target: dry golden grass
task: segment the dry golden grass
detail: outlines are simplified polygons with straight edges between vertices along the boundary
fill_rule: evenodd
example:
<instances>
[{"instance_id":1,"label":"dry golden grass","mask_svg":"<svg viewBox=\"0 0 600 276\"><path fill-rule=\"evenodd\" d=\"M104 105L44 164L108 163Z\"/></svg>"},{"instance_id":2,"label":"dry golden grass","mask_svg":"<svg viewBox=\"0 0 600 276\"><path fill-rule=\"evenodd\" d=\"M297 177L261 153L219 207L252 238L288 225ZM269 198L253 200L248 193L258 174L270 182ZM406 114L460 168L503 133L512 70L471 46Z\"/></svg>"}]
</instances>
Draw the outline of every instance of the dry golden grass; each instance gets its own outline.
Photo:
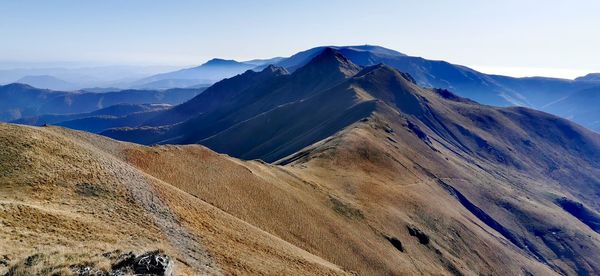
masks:
<instances>
[{"instance_id":1,"label":"dry golden grass","mask_svg":"<svg viewBox=\"0 0 600 276\"><path fill-rule=\"evenodd\" d=\"M25 273L42 274L53 272L69 274L68 268L74 265L93 264L101 268L107 266L94 256L115 250L140 252L153 249L162 249L176 260L175 270L178 275L237 273L244 274L250 272L276 274L280 272L296 274L307 271L316 274L344 274L338 267L320 258L314 256L215 208L205 202L138 170L117 158L117 153L134 145L114 142L87 134L55 128L37 128L0 124L0 164L3 173L0 177L0 252L11 259L10 267L0 267L5 272L11 269L18 274ZM23 261L39 253L40 261L34 266L24 266ZM258 266L247 264L252 258L264 265Z\"/></svg>"}]
</instances>

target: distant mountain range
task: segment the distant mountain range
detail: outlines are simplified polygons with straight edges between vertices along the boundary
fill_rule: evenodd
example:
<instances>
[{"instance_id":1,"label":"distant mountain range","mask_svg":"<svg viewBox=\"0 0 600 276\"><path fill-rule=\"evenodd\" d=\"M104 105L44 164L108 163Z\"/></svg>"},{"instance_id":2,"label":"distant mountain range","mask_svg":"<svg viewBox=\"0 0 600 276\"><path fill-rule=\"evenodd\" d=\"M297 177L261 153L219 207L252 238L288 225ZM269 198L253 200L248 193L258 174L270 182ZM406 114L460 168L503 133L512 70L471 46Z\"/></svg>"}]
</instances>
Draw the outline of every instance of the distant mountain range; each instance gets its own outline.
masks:
<instances>
[{"instance_id":1,"label":"distant mountain range","mask_svg":"<svg viewBox=\"0 0 600 276\"><path fill-rule=\"evenodd\" d=\"M35 88L31 86L22 84L10 84L8 85L0 86L0 121L10 121L28 117L49 114L64 114L85 113L92 112L107 107L120 104L179 104L201 93L204 89L200 88L196 89L173 89L160 91L152 90L127 90L97 93L81 91L71 92L57 91Z\"/></svg>"},{"instance_id":2,"label":"distant mountain range","mask_svg":"<svg viewBox=\"0 0 600 276\"><path fill-rule=\"evenodd\" d=\"M177 71L155 75L142 79L131 84L134 87L152 87L152 84L160 83L158 84L169 83L176 87L185 87L200 84L211 84L225 78L231 77L250 69L254 69L257 65L230 60L218 59L213 59L197 67L182 69Z\"/></svg>"},{"instance_id":3,"label":"distant mountain range","mask_svg":"<svg viewBox=\"0 0 600 276\"><path fill-rule=\"evenodd\" d=\"M77 85L73 84L55 77L47 75L38 75L36 76L26 76L21 78L16 81L16 83L20 83L29 85L34 87L50 89L55 90L62 90L64 91L77 90Z\"/></svg>"},{"instance_id":4,"label":"distant mountain range","mask_svg":"<svg viewBox=\"0 0 600 276\"><path fill-rule=\"evenodd\" d=\"M385 64L408 74L421 86L446 89L462 97L468 98L483 104L498 106L524 106L548 112L571 120L596 131L600 131L600 124L597 119L600 114L600 105L596 104L597 92L600 88L599 74L592 74L572 80L540 77L517 78L497 75L484 74L464 66L412 56L378 46L364 45L356 46L315 47L298 53L286 58L278 57L270 59L260 59L241 62L222 59L213 59L199 66L151 76L136 81L117 84L118 87L132 87L139 90L163 90L175 87L187 87L191 89L203 89L220 80L233 77L248 71L261 71L271 65L292 73L306 64L326 48L334 49L357 65L365 67L380 64ZM64 91L72 90L78 85L47 75L24 77L18 81L41 87L51 87L55 90ZM18 115L18 110L13 108L4 110L5 115L0 115L0 120L11 120L24 116L43 115L44 110ZM110 92L121 89L90 88L88 92ZM150 103L145 101L121 101L118 103L129 103L133 104ZM83 112L91 112L93 109L87 108ZM57 108L52 112L64 112Z\"/></svg>"},{"instance_id":5,"label":"distant mountain range","mask_svg":"<svg viewBox=\"0 0 600 276\"><path fill-rule=\"evenodd\" d=\"M600 271L600 147L600 134L563 118L525 107L500 107L481 104L445 89L420 85L425 81L437 85L452 80L454 89L495 85L499 89L526 89L531 86L551 85L556 96L575 84L581 91L561 98L561 106L576 105L598 92L591 83L540 78L520 79L484 75L460 66L414 58L376 48L353 48L327 47L305 53L287 66L269 65L221 80L189 100L176 106L146 110L147 106L122 106L99 112L135 116L126 127L111 128L100 133L111 138L156 146L149 147L56 127L27 127L0 123L0 196L13 195L3 202L1 239L7 243L8 254L16 254L23 247L32 248L15 263L23 271L32 271L26 264L36 254L52 254L65 267L78 267L74 259L60 255L86 246L86 253L106 266L106 248L128 252L128 248L148 248L160 241L168 255L177 260L178 274L391 275L598 275ZM506 100L510 97L487 90L489 100ZM76 125L102 125L99 116ZM36 229L21 232L21 239L12 238L18 229ZM395 66L377 62L383 59L397 62ZM95 246L99 239L112 247ZM414 73L396 69L400 64ZM85 234L73 231L74 227L85 229ZM529 101L544 101L530 95ZM48 246L48 237L57 240ZM78 260L89 267L95 264Z\"/></svg>"},{"instance_id":6,"label":"distant mountain range","mask_svg":"<svg viewBox=\"0 0 600 276\"><path fill-rule=\"evenodd\" d=\"M55 125L97 133L112 128L128 126L143 123L150 117L157 112L171 108L170 104L117 104L91 112L86 113L64 114L49 114L18 119L10 122L12 123L32 125L36 126L51 125Z\"/></svg>"},{"instance_id":7,"label":"distant mountain range","mask_svg":"<svg viewBox=\"0 0 600 276\"><path fill-rule=\"evenodd\" d=\"M598 130L596 123L588 117L564 111L560 106L565 98L580 91L600 86L597 74L593 74L573 80L539 77L518 78L485 74L464 66L406 55L396 51L377 46L364 45L362 46L335 46L329 47L338 51L354 63L361 66L369 66L381 63L410 74L420 86L447 89L458 95L471 99L483 104L498 106L525 106L552 113L572 120L588 127ZM198 67L157 75L144 80L148 81L165 78L177 85L185 86L194 82L201 83L206 83L240 74L249 69L260 71L270 64L282 67L291 72L303 66L327 47L316 47L296 54L287 58L275 58L271 60L263 60L261 64L255 64L248 62L227 61L218 59L210 61ZM582 113L591 114L598 114L600 110L599 106L590 101L580 106ZM178 83L177 79L186 79Z\"/></svg>"},{"instance_id":8,"label":"distant mountain range","mask_svg":"<svg viewBox=\"0 0 600 276\"><path fill-rule=\"evenodd\" d=\"M96 87L117 87L120 89L132 88L131 83L142 78L162 72L172 70L176 68L171 66L90 66L86 67L82 66L76 67L72 65L64 67L60 67L55 65L41 64L13 64L14 68L5 66L0 68L0 85L19 82L39 88L58 90L77 90ZM63 82L68 83L65 87Z\"/></svg>"}]
</instances>

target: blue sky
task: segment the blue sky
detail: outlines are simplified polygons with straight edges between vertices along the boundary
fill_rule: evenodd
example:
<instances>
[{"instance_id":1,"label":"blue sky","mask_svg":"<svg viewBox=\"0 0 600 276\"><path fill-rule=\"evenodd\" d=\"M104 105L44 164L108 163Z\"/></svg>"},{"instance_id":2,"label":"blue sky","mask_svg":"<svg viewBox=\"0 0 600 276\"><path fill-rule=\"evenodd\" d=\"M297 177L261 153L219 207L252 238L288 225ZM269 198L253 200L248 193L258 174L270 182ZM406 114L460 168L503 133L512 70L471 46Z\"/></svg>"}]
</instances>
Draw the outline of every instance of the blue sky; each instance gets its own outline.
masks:
<instances>
[{"instance_id":1,"label":"blue sky","mask_svg":"<svg viewBox=\"0 0 600 276\"><path fill-rule=\"evenodd\" d=\"M441 59L487 71L502 72L518 75L544 74L571 77L585 72L600 71L600 1L440 1L354 1L350 0L292 1L259 0L255 1L149 1L128 0L76 1L56 0L50 1L9 0L0 2L0 62L110 64L195 65L214 57L230 58L239 60L277 56L288 56L298 51L320 45L376 44L409 54L434 59Z\"/></svg>"}]
</instances>

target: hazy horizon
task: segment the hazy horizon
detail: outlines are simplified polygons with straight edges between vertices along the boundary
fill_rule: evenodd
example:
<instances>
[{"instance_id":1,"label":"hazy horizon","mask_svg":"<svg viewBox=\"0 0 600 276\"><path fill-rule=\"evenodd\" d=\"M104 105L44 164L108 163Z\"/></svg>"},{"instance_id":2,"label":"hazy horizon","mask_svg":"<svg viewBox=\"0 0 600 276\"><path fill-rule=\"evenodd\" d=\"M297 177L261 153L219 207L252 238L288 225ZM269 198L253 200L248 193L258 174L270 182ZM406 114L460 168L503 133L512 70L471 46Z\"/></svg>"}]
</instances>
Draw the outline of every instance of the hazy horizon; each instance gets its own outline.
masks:
<instances>
[{"instance_id":1,"label":"hazy horizon","mask_svg":"<svg viewBox=\"0 0 600 276\"><path fill-rule=\"evenodd\" d=\"M249 3L241 1L229 1L225 3L204 3L192 1L180 1L165 3L150 3L142 1L118 1L84 2L61 0L52 2L40 1L4 2L0 4L0 36L4 37L0 49L0 68L10 68L9 64L31 64L32 68L53 64L58 67L68 64L77 64L82 67L97 66L166 66L186 67L198 65L212 58L234 59L239 61L290 55L312 47L326 45L378 45L411 55L468 66L486 73L514 76L543 76L569 78L600 71L600 56L596 52L600 45L600 37L591 34L600 28L595 12L600 9L600 3L592 1L557 2L525 1L504 1L500 3L482 3L478 1L433 1L425 4L409 1L382 1L367 4L356 1L304 1L300 3L284 3L266 0Z\"/></svg>"}]
</instances>

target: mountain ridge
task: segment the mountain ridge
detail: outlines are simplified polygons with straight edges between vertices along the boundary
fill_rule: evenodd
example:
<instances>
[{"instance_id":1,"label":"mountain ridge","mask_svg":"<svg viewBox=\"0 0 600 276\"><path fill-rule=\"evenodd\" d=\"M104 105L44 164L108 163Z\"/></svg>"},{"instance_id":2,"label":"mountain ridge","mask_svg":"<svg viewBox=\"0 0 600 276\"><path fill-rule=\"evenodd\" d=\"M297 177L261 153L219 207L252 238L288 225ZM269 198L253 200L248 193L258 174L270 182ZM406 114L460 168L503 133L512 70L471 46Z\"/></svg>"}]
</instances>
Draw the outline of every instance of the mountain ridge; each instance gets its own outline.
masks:
<instances>
[{"instance_id":1,"label":"mountain ridge","mask_svg":"<svg viewBox=\"0 0 600 276\"><path fill-rule=\"evenodd\" d=\"M409 74L422 86L449 90L460 96L485 104L499 106L526 106L550 112L563 117L565 112L556 112L557 105L551 109L545 108L550 104L578 91L598 86L596 82L581 79L571 80L548 78L518 78L481 73L466 66L454 64L439 60L429 60L421 57L409 56L393 50L373 45L361 45L357 46L321 46L302 51L287 58L280 59L276 58L269 60L251 69L258 71L262 70L270 63L283 67L292 72L304 65L326 48L335 48L359 66L369 66L384 63ZM587 117L573 117L576 122L593 128L598 131L596 123ZM586 105L586 112L596 112L598 108ZM242 69L238 73L243 73Z\"/></svg>"}]
</instances>

